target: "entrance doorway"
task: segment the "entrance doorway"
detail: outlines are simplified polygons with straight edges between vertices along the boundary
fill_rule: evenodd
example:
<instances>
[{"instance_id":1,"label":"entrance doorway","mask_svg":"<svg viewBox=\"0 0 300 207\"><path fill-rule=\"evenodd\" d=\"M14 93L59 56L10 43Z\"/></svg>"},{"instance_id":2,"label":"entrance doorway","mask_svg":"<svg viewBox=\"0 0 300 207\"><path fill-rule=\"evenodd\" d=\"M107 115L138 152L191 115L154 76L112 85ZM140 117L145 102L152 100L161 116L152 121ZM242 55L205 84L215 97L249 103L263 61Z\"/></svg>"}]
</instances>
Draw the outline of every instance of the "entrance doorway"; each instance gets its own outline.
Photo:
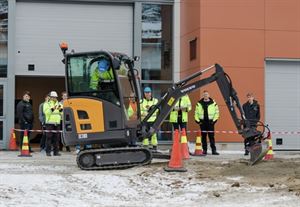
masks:
<instances>
[{"instance_id":1,"label":"entrance doorway","mask_svg":"<svg viewBox=\"0 0 300 207\"><path fill-rule=\"evenodd\" d=\"M65 91L65 77L44 77L42 76L36 77L20 76L16 76L16 87L15 107L20 100L22 100L23 92L26 91L30 91L31 95L33 110L34 116L34 120L33 129L41 129L41 126L39 122L38 116L39 110L39 106L44 100L45 95L52 91L56 91L58 94L58 100L61 100L61 92ZM39 142L39 140L41 133L32 133L30 139L31 137L31 142ZM15 117L15 128L18 129L19 125ZM20 138L18 133L16 138ZM1 122L1 115L0 120ZM0 90L1 92L1 87Z\"/></svg>"}]
</instances>

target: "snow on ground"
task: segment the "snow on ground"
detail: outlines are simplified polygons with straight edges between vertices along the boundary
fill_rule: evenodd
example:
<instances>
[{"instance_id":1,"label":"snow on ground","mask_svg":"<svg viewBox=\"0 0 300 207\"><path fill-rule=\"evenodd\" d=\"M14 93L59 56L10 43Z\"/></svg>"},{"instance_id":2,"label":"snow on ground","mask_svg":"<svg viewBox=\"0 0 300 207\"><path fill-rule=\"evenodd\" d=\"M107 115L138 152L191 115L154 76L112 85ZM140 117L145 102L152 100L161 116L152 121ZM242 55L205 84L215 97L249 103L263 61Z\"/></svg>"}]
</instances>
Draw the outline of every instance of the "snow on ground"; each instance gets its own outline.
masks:
<instances>
[{"instance_id":1,"label":"snow on ground","mask_svg":"<svg viewBox=\"0 0 300 207\"><path fill-rule=\"evenodd\" d=\"M83 171L77 168L75 160L75 155L71 153L65 153L60 157L46 157L40 153L34 153L32 158L21 158L17 157L18 152L10 152L0 151L0 206L70 206L79 207L90 206L203 206L261 206L265 205L274 206L299 206L300 201L299 197L285 190L281 190L280 185L277 189L266 186L253 186L243 181L243 176L225 176L221 179L213 178L206 178L204 173L206 169L202 169L201 173L197 172L198 165L194 166L195 163L187 164L188 172L184 173L167 173L162 169L168 163L165 161L161 162L154 160L152 165L145 166L122 170L100 171ZM218 169L229 162L233 155L226 154L227 158L219 163ZM240 187L231 187L232 183L237 181L240 182ZM193 158L196 163L201 160L206 158ZM206 157L212 160L216 157L210 156ZM216 170L215 167L209 170Z\"/></svg>"}]
</instances>

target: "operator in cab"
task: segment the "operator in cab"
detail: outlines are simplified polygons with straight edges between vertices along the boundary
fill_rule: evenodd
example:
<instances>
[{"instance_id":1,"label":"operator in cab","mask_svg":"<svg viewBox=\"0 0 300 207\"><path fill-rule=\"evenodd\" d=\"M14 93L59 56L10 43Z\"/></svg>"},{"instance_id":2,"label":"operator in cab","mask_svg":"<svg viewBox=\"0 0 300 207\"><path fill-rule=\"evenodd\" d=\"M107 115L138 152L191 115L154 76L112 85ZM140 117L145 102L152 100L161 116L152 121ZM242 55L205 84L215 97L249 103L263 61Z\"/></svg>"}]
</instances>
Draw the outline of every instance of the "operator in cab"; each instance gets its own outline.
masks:
<instances>
[{"instance_id":1,"label":"operator in cab","mask_svg":"<svg viewBox=\"0 0 300 207\"><path fill-rule=\"evenodd\" d=\"M118 92L112 67L111 62L109 58L104 55L100 57L98 61L92 64L93 66L95 63L94 69L92 73L90 78L90 82L89 86L93 91L97 91L96 96L100 97L100 98L113 103L120 106L120 102L118 96Z\"/></svg>"},{"instance_id":2,"label":"operator in cab","mask_svg":"<svg viewBox=\"0 0 300 207\"><path fill-rule=\"evenodd\" d=\"M141 120L143 120L147 115L152 106L156 105L158 103L158 99L154 98L152 95L152 91L150 87L145 87L144 90L144 97L141 102L140 104L141 116ZM157 151L157 147L158 143L157 139L157 135L158 134L154 133L151 138L151 142L152 148L153 151ZM153 123L156 119L158 111L156 111L147 121L147 128L149 128ZM149 147L149 139L147 136L143 141L143 146L147 148Z\"/></svg>"},{"instance_id":3,"label":"operator in cab","mask_svg":"<svg viewBox=\"0 0 300 207\"><path fill-rule=\"evenodd\" d=\"M111 66L110 61L107 57L103 56L97 63L97 66L92 73L90 81L90 88L94 90L98 90L100 85L102 90L104 90L110 85L108 84L114 82L114 76L113 71Z\"/></svg>"}]
</instances>

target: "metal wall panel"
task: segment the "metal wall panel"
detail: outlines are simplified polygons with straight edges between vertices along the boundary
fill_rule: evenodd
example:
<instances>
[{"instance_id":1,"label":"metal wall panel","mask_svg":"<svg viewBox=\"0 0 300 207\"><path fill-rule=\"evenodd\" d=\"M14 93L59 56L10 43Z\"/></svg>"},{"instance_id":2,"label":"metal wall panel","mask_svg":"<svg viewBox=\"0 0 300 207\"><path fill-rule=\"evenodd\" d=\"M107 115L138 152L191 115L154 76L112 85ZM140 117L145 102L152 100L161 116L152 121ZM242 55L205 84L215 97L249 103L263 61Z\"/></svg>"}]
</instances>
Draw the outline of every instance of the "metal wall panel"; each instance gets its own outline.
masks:
<instances>
[{"instance_id":1,"label":"metal wall panel","mask_svg":"<svg viewBox=\"0 0 300 207\"><path fill-rule=\"evenodd\" d=\"M58 45L62 41L68 41L70 49L74 49L76 52L83 51L91 51L103 49L106 50L123 52L132 55L133 51L133 6L129 5L119 5L115 4L111 5L108 4L54 3L17 2L16 7L16 67L15 75L23 75L64 76L64 65L61 63L62 55ZM28 64L34 64L34 71L28 71Z\"/></svg>"},{"instance_id":2,"label":"metal wall panel","mask_svg":"<svg viewBox=\"0 0 300 207\"><path fill-rule=\"evenodd\" d=\"M300 131L300 61L276 60L266 60L265 81L266 107L265 111L266 115L266 123L268 123L272 131L277 132L291 132ZM275 134L272 136L273 144L273 148L283 150L300 150L300 134L296 135L281 134ZM282 144L278 144L278 139L282 139Z\"/></svg>"}]
</instances>

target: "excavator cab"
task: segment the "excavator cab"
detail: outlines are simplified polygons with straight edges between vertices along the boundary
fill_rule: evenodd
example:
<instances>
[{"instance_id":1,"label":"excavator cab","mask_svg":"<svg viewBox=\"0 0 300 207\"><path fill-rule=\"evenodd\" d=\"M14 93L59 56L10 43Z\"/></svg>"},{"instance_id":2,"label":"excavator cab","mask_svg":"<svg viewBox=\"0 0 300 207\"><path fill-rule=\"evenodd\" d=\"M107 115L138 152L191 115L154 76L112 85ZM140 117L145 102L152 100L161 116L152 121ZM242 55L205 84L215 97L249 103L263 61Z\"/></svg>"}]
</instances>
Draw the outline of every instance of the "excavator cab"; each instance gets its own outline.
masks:
<instances>
[{"instance_id":1,"label":"excavator cab","mask_svg":"<svg viewBox=\"0 0 300 207\"><path fill-rule=\"evenodd\" d=\"M132 70L127 69L134 66L126 55L118 53L110 53L106 51L99 51L97 52L90 52L71 54L65 54L66 78L66 83L69 99L64 102L64 143L67 145L88 144L111 145L126 146L133 142L131 134L135 133L135 127L140 123L139 108L136 108L136 116L132 117L128 117L128 113L129 101L138 103L138 89L135 78L135 74L131 74Z\"/></svg>"}]
</instances>

